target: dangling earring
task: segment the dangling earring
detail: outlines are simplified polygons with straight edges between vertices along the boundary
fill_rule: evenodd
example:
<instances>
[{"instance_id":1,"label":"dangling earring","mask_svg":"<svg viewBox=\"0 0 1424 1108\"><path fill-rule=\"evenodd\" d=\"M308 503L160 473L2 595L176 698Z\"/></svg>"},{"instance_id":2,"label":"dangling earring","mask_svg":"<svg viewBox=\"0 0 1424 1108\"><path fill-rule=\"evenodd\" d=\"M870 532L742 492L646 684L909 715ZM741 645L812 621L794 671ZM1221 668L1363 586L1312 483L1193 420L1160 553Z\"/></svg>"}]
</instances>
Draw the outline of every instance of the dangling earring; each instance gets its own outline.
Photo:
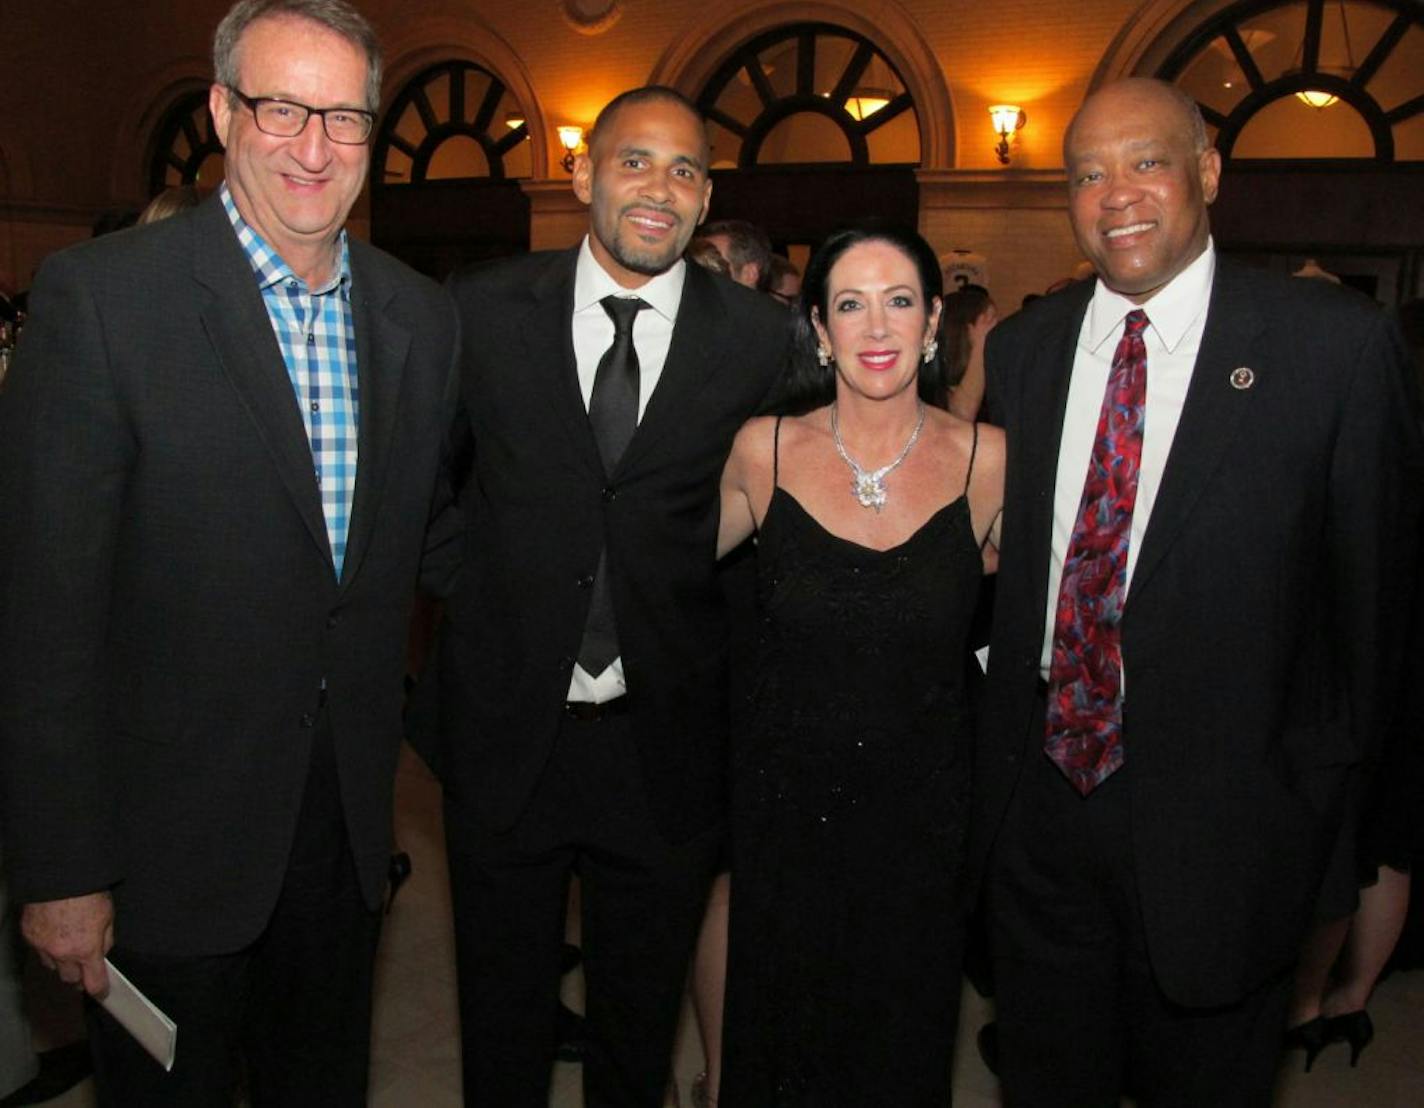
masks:
<instances>
[{"instance_id":1,"label":"dangling earring","mask_svg":"<svg viewBox=\"0 0 1424 1108\"><path fill-rule=\"evenodd\" d=\"M831 351L823 345L818 345L816 356L819 364L823 367L829 366L831 362Z\"/></svg>"},{"instance_id":2,"label":"dangling earring","mask_svg":"<svg viewBox=\"0 0 1424 1108\"><path fill-rule=\"evenodd\" d=\"M933 360L936 355L938 348L938 344L937 339L931 339L923 346L922 358L922 362L927 365Z\"/></svg>"}]
</instances>

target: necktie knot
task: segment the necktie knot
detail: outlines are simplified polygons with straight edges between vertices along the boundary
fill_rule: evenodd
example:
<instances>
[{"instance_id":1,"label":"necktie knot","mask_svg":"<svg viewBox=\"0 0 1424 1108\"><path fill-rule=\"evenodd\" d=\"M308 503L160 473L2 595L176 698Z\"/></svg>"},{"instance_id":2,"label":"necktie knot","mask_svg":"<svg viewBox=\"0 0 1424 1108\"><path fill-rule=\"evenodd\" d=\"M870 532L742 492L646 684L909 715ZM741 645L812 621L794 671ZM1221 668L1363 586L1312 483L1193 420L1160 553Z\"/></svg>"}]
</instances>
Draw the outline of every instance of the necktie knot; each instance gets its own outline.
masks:
<instances>
[{"instance_id":1,"label":"necktie knot","mask_svg":"<svg viewBox=\"0 0 1424 1108\"><path fill-rule=\"evenodd\" d=\"M611 295L601 299L600 304L614 324L616 337L630 337L634 319L638 312L650 306L640 298Z\"/></svg>"},{"instance_id":2,"label":"necktie knot","mask_svg":"<svg viewBox=\"0 0 1424 1108\"><path fill-rule=\"evenodd\" d=\"M1142 334L1149 322L1148 317L1143 309L1134 309L1125 316L1125 335L1134 337Z\"/></svg>"}]
</instances>

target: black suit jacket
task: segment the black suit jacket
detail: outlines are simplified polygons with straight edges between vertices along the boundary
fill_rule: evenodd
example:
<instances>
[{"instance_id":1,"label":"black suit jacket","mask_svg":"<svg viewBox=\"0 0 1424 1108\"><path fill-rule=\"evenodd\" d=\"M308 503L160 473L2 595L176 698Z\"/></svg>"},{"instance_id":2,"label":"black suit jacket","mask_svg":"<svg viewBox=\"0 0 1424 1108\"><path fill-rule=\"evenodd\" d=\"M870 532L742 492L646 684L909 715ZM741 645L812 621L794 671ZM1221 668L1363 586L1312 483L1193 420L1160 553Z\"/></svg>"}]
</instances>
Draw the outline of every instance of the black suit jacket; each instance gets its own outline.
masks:
<instances>
[{"instance_id":1,"label":"black suit jacket","mask_svg":"<svg viewBox=\"0 0 1424 1108\"><path fill-rule=\"evenodd\" d=\"M266 921L283 880L324 679L351 842L368 903L379 903L389 851L393 766L398 747L407 621L453 390L454 314L439 287L364 243L351 241L352 299L359 373L359 461L342 582L336 582L308 443L291 384L253 274L216 197L188 214L61 252L45 264L33 288L33 315L0 404L0 598L0 747L7 860L15 899L30 902L114 888L119 942L130 948L198 955L235 949L254 939Z\"/></svg>"},{"instance_id":2,"label":"black suit jacket","mask_svg":"<svg viewBox=\"0 0 1424 1108\"><path fill-rule=\"evenodd\" d=\"M1417 432L1401 343L1381 312L1363 298L1317 282L1269 277L1219 259L1202 345L1123 614L1125 784L1131 789L1132 846L1151 963L1168 997L1190 1005L1226 1004L1291 963L1322 893L1322 879L1333 851L1342 863L1330 871L1352 883L1349 826L1358 768L1373 760L1394 686L1402 597L1408 592ZM1077 338L1093 285L1086 283L1037 304L994 330L987 353L991 405L1007 431L1006 507L987 695L977 757L976 839L981 861L996 833L1025 759L1043 757L1042 712L1035 692L1044 630L1054 486L1066 395ZM1240 366L1254 371L1251 388L1233 388L1230 375Z\"/></svg>"},{"instance_id":3,"label":"black suit jacket","mask_svg":"<svg viewBox=\"0 0 1424 1108\"><path fill-rule=\"evenodd\" d=\"M689 264L667 362L634 436L615 472L605 475L578 385L571 333L576 250L532 255L454 276L451 286L467 335L462 358L462 429L473 441L473 469L459 501L469 531L457 588L448 599L438 655L438 694L439 749L421 743L439 769L453 809L497 830L513 826L526 805L550 753L583 632L600 551L607 547L621 654L649 800L661 830L672 840L681 840L721 819L727 720L725 607L715 580L719 477L734 434L767 393L783 361L789 316L768 299Z\"/></svg>"}]
</instances>

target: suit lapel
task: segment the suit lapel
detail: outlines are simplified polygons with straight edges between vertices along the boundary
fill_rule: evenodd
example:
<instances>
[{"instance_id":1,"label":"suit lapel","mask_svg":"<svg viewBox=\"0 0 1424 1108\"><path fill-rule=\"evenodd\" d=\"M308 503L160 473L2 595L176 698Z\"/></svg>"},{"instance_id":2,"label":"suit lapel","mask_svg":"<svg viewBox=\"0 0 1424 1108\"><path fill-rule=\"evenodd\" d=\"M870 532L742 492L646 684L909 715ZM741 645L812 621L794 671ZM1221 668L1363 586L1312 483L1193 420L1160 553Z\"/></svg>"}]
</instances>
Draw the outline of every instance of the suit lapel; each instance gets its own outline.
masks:
<instances>
[{"instance_id":1,"label":"suit lapel","mask_svg":"<svg viewBox=\"0 0 1424 1108\"><path fill-rule=\"evenodd\" d=\"M1252 366L1252 354L1262 321L1251 303L1249 291L1228 262L1218 259L1204 333L1182 412L1134 572L1126 607L1130 613L1133 597L1139 594L1179 533L1227 447L1239 434L1238 426L1253 398L1255 389L1232 387L1231 374L1238 366Z\"/></svg>"},{"instance_id":2,"label":"suit lapel","mask_svg":"<svg viewBox=\"0 0 1424 1108\"><path fill-rule=\"evenodd\" d=\"M635 433L617 468L625 472L647 454L664 435L686 428L686 414L695 397L718 367L718 336L730 323L709 274L699 266L687 262L685 280L669 349L657 386L649 400Z\"/></svg>"},{"instance_id":3,"label":"suit lapel","mask_svg":"<svg viewBox=\"0 0 1424 1108\"><path fill-rule=\"evenodd\" d=\"M280 349L250 265L231 228L219 198L214 196L194 213L194 269L196 281L210 292L200 309L202 321L218 359L262 438L303 522L326 560L331 563L330 547L315 477L310 446Z\"/></svg>"},{"instance_id":4,"label":"suit lapel","mask_svg":"<svg viewBox=\"0 0 1424 1108\"><path fill-rule=\"evenodd\" d=\"M572 334L574 278L579 248L574 248L557 259L529 288L530 302L525 313L515 321L515 329L524 343L523 368L536 377L536 390L549 404L566 427L565 439L595 473L603 473L602 464L579 384Z\"/></svg>"},{"instance_id":5,"label":"suit lapel","mask_svg":"<svg viewBox=\"0 0 1424 1108\"><path fill-rule=\"evenodd\" d=\"M385 314L392 290L375 287L370 267L364 264L365 245L354 241L351 245L352 283L352 316L356 334L359 401L358 462L341 587L346 588L354 578L368 545L391 452L391 439L396 423L401 383L411 341L410 332Z\"/></svg>"},{"instance_id":6,"label":"suit lapel","mask_svg":"<svg viewBox=\"0 0 1424 1108\"><path fill-rule=\"evenodd\" d=\"M1020 448L1025 451L1025 491L1014 506L1025 513L1024 533L1028 538L1033 583L1040 593L1034 610L1045 611L1053 526L1055 487L1067 399L1081 326L1092 294L1093 283L1085 282L1064 295L1070 298L1049 331L1042 336L1032 373L1023 385Z\"/></svg>"}]
</instances>

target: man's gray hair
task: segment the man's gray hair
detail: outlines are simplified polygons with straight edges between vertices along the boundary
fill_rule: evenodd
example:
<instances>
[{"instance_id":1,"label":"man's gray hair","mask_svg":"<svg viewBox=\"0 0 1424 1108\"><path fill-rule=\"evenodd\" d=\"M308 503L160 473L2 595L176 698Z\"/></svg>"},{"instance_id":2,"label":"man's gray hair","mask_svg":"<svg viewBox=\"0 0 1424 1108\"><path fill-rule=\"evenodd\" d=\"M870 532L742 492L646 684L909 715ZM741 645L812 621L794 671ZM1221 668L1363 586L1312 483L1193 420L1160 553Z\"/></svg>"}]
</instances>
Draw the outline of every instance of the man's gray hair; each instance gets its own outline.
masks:
<instances>
[{"instance_id":1,"label":"man's gray hair","mask_svg":"<svg viewBox=\"0 0 1424 1108\"><path fill-rule=\"evenodd\" d=\"M374 30L364 16L345 0L239 0L228 12L218 26L214 37L213 54L215 82L233 89L238 87L238 48L242 36L249 26L260 19L272 17L289 17L306 19L324 26L346 39L363 52L367 58L366 100L368 109L374 113L379 108L382 73L382 56Z\"/></svg>"},{"instance_id":2,"label":"man's gray hair","mask_svg":"<svg viewBox=\"0 0 1424 1108\"><path fill-rule=\"evenodd\" d=\"M1205 152L1210 145L1205 121L1197 100L1178 85L1162 82L1164 91L1177 101L1188 123L1193 152L1199 154Z\"/></svg>"}]
</instances>

